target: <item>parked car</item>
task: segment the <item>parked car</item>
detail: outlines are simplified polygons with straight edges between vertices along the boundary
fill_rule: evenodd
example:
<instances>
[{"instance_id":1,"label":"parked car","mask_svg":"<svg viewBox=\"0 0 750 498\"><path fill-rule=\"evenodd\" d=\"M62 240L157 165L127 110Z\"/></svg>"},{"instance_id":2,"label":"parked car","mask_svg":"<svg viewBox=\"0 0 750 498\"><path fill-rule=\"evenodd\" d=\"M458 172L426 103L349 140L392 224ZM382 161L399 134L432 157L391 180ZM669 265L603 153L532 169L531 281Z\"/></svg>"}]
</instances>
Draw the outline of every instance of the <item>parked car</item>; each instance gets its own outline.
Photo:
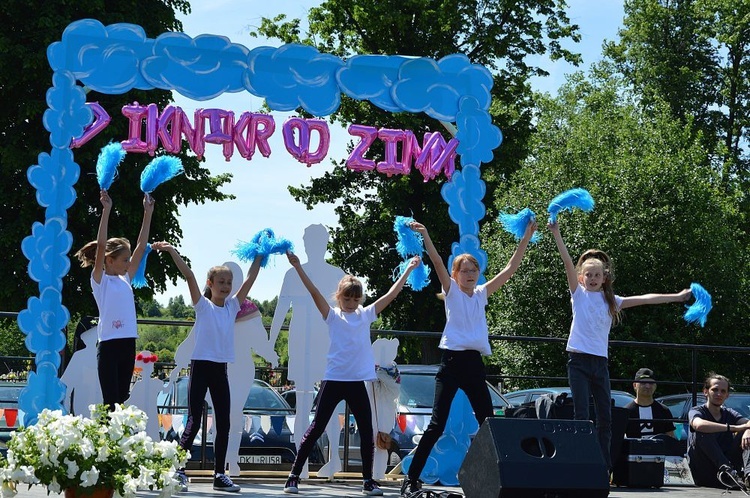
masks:
<instances>
[{"instance_id":1,"label":"parked car","mask_svg":"<svg viewBox=\"0 0 750 498\"><path fill-rule=\"evenodd\" d=\"M16 382L2 381L0 384L0 410L2 410L0 417L0 453L4 458L7 454L7 444L13 432L22 424L23 412L19 412L18 401L21 392L26 386L26 382Z\"/></svg>"},{"instance_id":2,"label":"parked car","mask_svg":"<svg viewBox=\"0 0 750 498\"><path fill-rule=\"evenodd\" d=\"M255 468L259 465L266 469L288 470L296 455L296 447L288 424L294 415L294 411L275 389L262 380L255 379L248 396L243 411L245 422L240 447L240 466L246 468L251 465ZM187 417L188 384L189 378L184 376L178 378L173 387L167 392L161 394L158 403L160 412ZM202 430L199 431L191 450L191 461L202 461ZM309 461L314 464L324 464L322 447L318 445L311 454ZM206 461L213 461L213 435L210 431L206 438ZM173 440L178 439L182 431L175 432L174 427L167 433L162 435L162 439ZM262 428L270 421L270 427L266 430Z\"/></svg>"},{"instance_id":3,"label":"parked car","mask_svg":"<svg viewBox=\"0 0 750 498\"><path fill-rule=\"evenodd\" d=\"M706 404L706 397L701 393L697 393L697 401L695 404L692 399L692 394L686 392L685 394L669 395L655 398L660 402L666 406L670 411L675 419L681 419L687 421L688 413L693 406ZM750 393L735 392L731 392L723 405L737 411L745 417L750 419Z\"/></svg>"},{"instance_id":4,"label":"parked car","mask_svg":"<svg viewBox=\"0 0 750 498\"><path fill-rule=\"evenodd\" d=\"M513 406L519 406L525 403L532 402L544 394L558 394L566 391L570 395L570 387L544 387L542 388L537 388L514 391L502 394L505 398ZM616 407L624 407L633 400L635 399L635 396L625 391L612 390L611 395Z\"/></svg>"},{"instance_id":5,"label":"parked car","mask_svg":"<svg viewBox=\"0 0 750 498\"><path fill-rule=\"evenodd\" d=\"M392 442L389 463L396 466L419 442L430 420L434 401L435 379L439 365L399 365L401 377L401 389L398 406L395 426L391 432ZM510 407L510 402L488 382L486 383L492 402L495 415L502 416L506 408Z\"/></svg>"},{"instance_id":6,"label":"parked car","mask_svg":"<svg viewBox=\"0 0 750 498\"><path fill-rule=\"evenodd\" d=\"M390 433L392 440L389 450L389 466L396 466L418 443L431 418L435 385L435 376L438 370L439 365L398 365L401 376L400 395L394 425ZM360 439L353 415L350 414L348 426L349 436L349 464L354 465L361 465L360 452ZM503 415L505 408L511 406L491 384L486 383L496 415ZM282 396L293 406L296 401L296 394L293 389L283 392ZM339 453L342 459L344 454L344 432L342 431L339 441ZM343 418L345 411L343 401L337 408L338 415Z\"/></svg>"}]
</instances>

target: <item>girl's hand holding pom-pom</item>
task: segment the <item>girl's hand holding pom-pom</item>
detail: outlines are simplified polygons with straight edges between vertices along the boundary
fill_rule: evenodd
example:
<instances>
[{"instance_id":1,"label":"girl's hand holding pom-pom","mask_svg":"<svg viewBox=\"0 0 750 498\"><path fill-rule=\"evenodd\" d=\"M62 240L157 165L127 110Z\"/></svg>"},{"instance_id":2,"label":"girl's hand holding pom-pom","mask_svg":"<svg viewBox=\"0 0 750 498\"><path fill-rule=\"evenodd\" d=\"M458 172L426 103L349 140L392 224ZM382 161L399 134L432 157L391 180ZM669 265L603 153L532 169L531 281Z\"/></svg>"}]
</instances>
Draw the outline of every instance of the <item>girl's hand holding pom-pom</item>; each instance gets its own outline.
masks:
<instances>
[{"instance_id":1,"label":"girl's hand holding pom-pom","mask_svg":"<svg viewBox=\"0 0 750 498\"><path fill-rule=\"evenodd\" d=\"M415 222L410 223L410 228L415 231L423 235L424 235L428 232L427 231L426 227L422 224L418 222L414 221Z\"/></svg>"},{"instance_id":2,"label":"girl's hand holding pom-pom","mask_svg":"<svg viewBox=\"0 0 750 498\"><path fill-rule=\"evenodd\" d=\"M300 266L300 261L298 256L291 252L287 252L286 254L291 265L296 268Z\"/></svg>"}]
</instances>

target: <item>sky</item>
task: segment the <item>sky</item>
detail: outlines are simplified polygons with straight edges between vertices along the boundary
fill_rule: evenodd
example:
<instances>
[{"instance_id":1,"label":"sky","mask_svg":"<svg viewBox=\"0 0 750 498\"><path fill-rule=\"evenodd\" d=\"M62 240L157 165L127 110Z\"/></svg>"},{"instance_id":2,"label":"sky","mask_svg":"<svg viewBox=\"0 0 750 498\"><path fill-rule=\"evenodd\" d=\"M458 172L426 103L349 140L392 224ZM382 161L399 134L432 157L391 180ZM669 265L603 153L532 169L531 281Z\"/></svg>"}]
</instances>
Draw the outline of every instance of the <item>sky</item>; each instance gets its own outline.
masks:
<instances>
[{"instance_id":1,"label":"sky","mask_svg":"<svg viewBox=\"0 0 750 498\"><path fill-rule=\"evenodd\" d=\"M232 182L221 189L224 193L236 195L236 199L181 207L177 215L184 234L178 250L191 260L191 266L200 283L210 267L238 259L231 253L239 241L249 241L260 229L271 228L277 236L291 240L298 255L305 261L302 239L305 228L312 224L338 226L333 204L320 204L310 211L294 200L288 192L288 185L300 186L332 169L331 158L339 161L346 158L346 147L349 137L345 130L331 127L330 148L326 159L309 167L297 161L285 150L281 130L283 122L295 114L272 112L277 129L268 141L272 152L266 159L257 151L250 161L242 158L236 150L230 161L226 162L220 145L206 144L205 165L213 175L229 172L233 174ZM279 41L251 37L248 32L259 25L262 17L273 17L283 12L290 18L305 18L304 12L322 2L314 0L284 0L275 2L252 0L191 0L191 14L180 16L185 33L193 37L203 34L222 35L250 49L260 46L279 46ZM578 45L570 42L565 47L583 54L583 69L600 58L602 41L615 40L622 23L623 0L568 0L570 21L579 25L582 41ZM244 111L259 112L263 103L261 99L246 92L223 95L210 101L193 101L175 93L175 103L190 116L196 108L215 108L233 111L237 117ZM249 295L259 301L274 299L278 294L285 272L290 268L286 256L272 256L267 266L262 269ZM562 61L552 62L544 59L539 63L550 72L550 76L532 81L535 90L553 93L565 80L565 75L577 69ZM181 295L189 302L189 290L182 279L175 285L168 284L167 291L154 297L165 306L169 299ZM249 264L240 262L244 272ZM494 153L502 153L502 146Z\"/></svg>"}]
</instances>

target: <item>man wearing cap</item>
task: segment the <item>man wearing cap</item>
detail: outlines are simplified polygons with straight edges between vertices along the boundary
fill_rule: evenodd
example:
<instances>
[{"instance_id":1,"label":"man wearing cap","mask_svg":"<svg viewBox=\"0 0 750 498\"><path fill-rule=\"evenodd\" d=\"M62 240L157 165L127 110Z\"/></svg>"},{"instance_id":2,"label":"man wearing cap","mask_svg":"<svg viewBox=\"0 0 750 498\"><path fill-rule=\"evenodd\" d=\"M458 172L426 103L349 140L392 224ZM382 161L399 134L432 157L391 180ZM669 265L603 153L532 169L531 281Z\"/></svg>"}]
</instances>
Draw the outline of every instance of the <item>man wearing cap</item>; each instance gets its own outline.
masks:
<instances>
[{"instance_id":1,"label":"man wearing cap","mask_svg":"<svg viewBox=\"0 0 750 498\"><path fill-rule=\"evenodd\" d=\"M626 432L627 438L640 438L662 434L674 437L675 426L669 419L673 418L671 412L662 404L654 400L654 394L656 387L653 371L647 368L641 368L636 372L633 385L637 398L624 407L629 411L630 420Z\"/></svg>"}]
</instances>

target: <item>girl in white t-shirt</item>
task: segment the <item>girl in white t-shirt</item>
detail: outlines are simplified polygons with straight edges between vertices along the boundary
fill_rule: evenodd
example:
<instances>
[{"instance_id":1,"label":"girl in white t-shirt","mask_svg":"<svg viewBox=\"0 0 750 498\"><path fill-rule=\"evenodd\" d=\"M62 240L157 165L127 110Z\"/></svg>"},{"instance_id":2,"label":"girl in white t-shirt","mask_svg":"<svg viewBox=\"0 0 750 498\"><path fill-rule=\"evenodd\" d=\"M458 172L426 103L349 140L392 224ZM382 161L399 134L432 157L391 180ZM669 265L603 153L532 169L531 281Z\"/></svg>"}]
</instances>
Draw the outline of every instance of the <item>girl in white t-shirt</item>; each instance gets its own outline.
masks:
<instances>
[{"instance_id":1,"label":"girl in white t-shirt","mask_svg":"<svg viewBox=\"0 0 750 498\"><path fill-rule=\"evenodd\" d=\"M434 401L431 420L418 445L401 488L401 496L417 495L421 487L420 475L434 446L443 433L446 426L452 402L459 388L463 390L469 400L479 425L494 412L486 383L486 373L482 357L491 354L485 310L488 303L488 297L506 283L519 267L529 242L537 227L536 221L531 220L516 250L503 270L482 285L478 285L480 269L478 261L468 253L454 257L450 274L437 251L425 226L413 221L409 227L422 235L425 247L441 284L445 303L446 323L439 345L443 351L440 368L436 376Z\"/></svg>"},{"instance_id":2,"label":"girl in white t-shirt","mask_svg":"<svg viewBox=\"0 0 750 498\"><path fill-rule=\"evenodd\" d=\"M597 249L588 250L581 255L576 265L574 265L563 240L557 222L548 224L564 264L571 297L573 317L566 349L569 357L567 365L569 383L574 404L574 419L579 420L589 420L589 399L593 395L598 438L605 461L611 471L612 465L610 452L611 432L611 397L608 364L608 338L611 326L620 322L620 310L641 305L687 301L692 294L689 288L674 294L649 294L625 297L615 295L613 288L614 272L612 261L606 253Z\"/></svg>"},{"instance_id":3,"label":"girl in white t-shirt","mask_svg":"<svg viewBox=\"0 0 750 498\"><path fill-rule=\"evenodd\" d=\"M302 437L292 470L285 484L284 492L298 494L299 477L305 463L317 440L322 434L338 403L343 399L347 402L359 428L363 480L363 494L372 496L384 494L372 477L374 445L371 406L364 381L376 381L375 361L370 338L370 325L376 320L377 316L399 294L411 272L420 262L419 256L412 258L407 267L387 293L365 308L361 304L364 297L362 283L351 275L344 276L339 283L335 296L338 306L331 309L327 300L314 285L303 269L297 256L291 253L287 253L289 259L329 328L330 346L327 356L327 366L318 395L318 401L314 419Z\"/></svg>"},{"instance_id":4,"label":"girl in white t-shirt","mask_svg":"<svg viewBox=\"0 0 750 498\"><path fill-rule=\"evenodd\" d=\"M187 282L196 316L193 332L195 343L191 359L188 392L188 418L179 444L189 452L200 427L203 410L203 404L207 391L211 394L214 422L214 473L213 486L215 490L237 492L240 488L225 474L230 425L230 391L226 364L234 362L234 326L236 317L259 272L263 255L256 256L243 283L235 295L231 297L233 274L227 266L215 266L209 270L203 295L200 290L195 275L173 246L165 242L152 243L152 249L162 252L168 252ZM183 491L187 491L187 480L183 468L176 472Z\"/></svg>"},{"instance_id":5,"label":"girl in white t-shirt","mask_svg":"<svg viewBox=\"0 0 750 498\"><path fill-rule=\"evenodd\" d=\"M135 249L132 253L129 241L124 238L108 238L108 224L113 202L105 189L100 191L100 198L103 208L96 240L86 244L75 255L80 261L82 267L93 266L91 284L95 300L99 311L97 355L98 376L104 403L113 411L116 403L124 403L129 397L136 356L137 322L135 303L131 282L145 253L155 201L149 194L145 194L143 202L144 216Z\"/></svg>"}]
</instances>

